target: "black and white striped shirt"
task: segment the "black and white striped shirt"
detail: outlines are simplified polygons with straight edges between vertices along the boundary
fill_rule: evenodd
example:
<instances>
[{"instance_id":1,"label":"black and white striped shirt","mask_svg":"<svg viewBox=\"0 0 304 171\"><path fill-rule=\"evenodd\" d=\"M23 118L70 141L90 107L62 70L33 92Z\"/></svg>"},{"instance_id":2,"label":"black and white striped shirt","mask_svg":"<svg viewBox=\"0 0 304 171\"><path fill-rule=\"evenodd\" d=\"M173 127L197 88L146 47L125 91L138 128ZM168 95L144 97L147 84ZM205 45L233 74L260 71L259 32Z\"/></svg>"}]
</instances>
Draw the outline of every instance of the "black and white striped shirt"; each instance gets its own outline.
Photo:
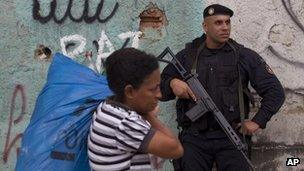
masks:
<instances>
[{"instance_id":1,"label":"black and white striped shirt","mask_svg":"<svg viewBox=\"0 0 304 171\"><path fill-rule=\"evenodd\" d=\"M120 103L108 99L100 104L94 114L88 139L88 153L91 169L95 171L125 170L134 170L138 171L143 170L151 170L149 155L145 152L149 142L154 135L155 131L147 121L142 118L139 114Z\"/></svg>"}]
</instances>

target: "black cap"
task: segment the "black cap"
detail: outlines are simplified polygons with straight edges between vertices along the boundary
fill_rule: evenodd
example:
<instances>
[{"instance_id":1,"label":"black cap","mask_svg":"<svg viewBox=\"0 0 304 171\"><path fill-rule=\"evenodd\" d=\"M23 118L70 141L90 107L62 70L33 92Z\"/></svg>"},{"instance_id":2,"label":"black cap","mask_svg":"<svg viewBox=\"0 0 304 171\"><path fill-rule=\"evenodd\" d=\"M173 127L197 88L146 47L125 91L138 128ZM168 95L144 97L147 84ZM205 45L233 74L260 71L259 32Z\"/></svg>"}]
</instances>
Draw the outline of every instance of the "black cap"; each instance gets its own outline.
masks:
<instances>
[{"instance_id":1,"label":"black cap","mask_svg":"<svg viewBox=\"0 0 304 171\"><path fill-rule=\"evenodd\" d=\"M230 9L224 6L217 4L213 4L205 8L203 15L204 19L205 18L209 16L218 15L222 14L225 15L229 15L230 17L232 16L234 12Z\"/></svg>"}]
</instances>

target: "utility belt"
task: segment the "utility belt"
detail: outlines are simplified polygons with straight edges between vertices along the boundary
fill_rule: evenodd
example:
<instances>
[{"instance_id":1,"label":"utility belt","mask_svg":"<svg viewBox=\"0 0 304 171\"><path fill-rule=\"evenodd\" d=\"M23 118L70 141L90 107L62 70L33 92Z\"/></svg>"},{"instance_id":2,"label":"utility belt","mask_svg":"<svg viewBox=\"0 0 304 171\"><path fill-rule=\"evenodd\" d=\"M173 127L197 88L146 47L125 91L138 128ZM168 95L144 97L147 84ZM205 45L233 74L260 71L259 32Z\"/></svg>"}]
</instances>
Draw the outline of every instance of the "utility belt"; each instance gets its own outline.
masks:
<instances>
[{"instance_id":1,"label":"utility belt","mask_svg":"<svg viewBox=\"0 0 304 171\"><path fill-rule=\"evenodd\" d=\"M182 133L189 133L195 136L202 135L207 135L207 137L214 138L221 138L226 137L226 135L224 131L222 129L217 123L216 125L210 126L204 129L197 128L195 125L191 125L188 127L183 128ZM239 123L241 122L233 122L230 124L233 129L234 129L236 133L239 133L239 128L240 130Z\"/></svg>"},{"instance_id":2,"label":"utility belt","mask_svg":"<svg viewBox=\"0 0 304 171\"><path fill-rule=\"evenodd\" d=\"M198 129L195 126L191 125L191 126L183 128L179 134L179 139L183 145L184 137L186 134L190 134L194 136L203 136L204 138L213 139L217 139L228 138L224 131L223 131L219 125L218 125L214 127L208 127L205 129ZM177 159L171 160L172 163L174 168L174 171L182 171L182 158ZM251 138L250 136L246 136L246 143L249 145L248 152L247 152L250 159L251 153ZM238 124L240 122L232 122L230 125L235 131L240 136Z\"/></svg>"}]
</instances>

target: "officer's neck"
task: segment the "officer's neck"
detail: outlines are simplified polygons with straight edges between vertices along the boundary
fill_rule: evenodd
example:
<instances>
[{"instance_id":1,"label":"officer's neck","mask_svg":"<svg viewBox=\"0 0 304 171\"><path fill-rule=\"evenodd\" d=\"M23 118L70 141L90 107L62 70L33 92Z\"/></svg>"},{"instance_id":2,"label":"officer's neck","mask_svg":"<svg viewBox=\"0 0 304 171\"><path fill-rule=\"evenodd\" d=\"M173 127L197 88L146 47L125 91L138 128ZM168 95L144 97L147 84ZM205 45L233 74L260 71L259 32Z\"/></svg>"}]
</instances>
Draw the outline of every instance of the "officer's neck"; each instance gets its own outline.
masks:
<instances>
[{"instance_id":1,"label":"officer's neck","mask_svg":"<svg viewBox=\"0 0 304 171\"><path fill-rule=\"evenodd\" d=\"M222 43L213 41L209 38L207 36L205 44L207 48L212 49L221 49L226 43L227 42Z\"/></svg>"}]
</instances>

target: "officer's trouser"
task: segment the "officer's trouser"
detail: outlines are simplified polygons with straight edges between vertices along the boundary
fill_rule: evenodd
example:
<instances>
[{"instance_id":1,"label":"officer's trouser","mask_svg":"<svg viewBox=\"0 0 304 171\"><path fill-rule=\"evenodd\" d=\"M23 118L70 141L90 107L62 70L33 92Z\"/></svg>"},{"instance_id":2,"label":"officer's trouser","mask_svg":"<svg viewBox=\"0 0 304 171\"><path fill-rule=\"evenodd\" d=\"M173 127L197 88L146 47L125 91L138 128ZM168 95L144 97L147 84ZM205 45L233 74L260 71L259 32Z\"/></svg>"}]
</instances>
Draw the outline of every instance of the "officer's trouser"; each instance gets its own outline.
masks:
<instances>
[{"instance_id":1,"label":"officer's trouser","mask_svg":"<svg viewBox=\"0 0 304 171\"><path fill-rule=\"evenodd\" d=\"M249 171L249 166L242 157L240 152L236 150L232 143L230 141L228 137L222 131L204 132L187 132L185 131L181 136L184 149L184 153L183 157L175 161L174 166L175 170L189 171L211 171L215 161L218 171ZM178 170L178 166L181 168Z\"/></svg>"}]
</instances>

